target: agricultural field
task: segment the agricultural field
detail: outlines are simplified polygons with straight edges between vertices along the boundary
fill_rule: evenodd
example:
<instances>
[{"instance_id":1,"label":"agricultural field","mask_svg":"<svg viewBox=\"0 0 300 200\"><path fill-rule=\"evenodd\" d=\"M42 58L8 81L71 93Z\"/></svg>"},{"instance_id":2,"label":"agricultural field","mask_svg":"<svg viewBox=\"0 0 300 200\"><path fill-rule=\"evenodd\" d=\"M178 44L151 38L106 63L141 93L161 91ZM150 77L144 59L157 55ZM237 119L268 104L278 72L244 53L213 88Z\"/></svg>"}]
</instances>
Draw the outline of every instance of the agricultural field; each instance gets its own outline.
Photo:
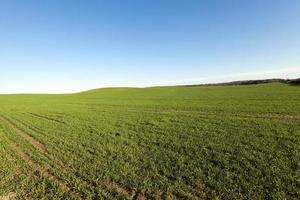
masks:
<instances>
[{"instance_id":1,"label":"agricultural field","mask_svg":"<svg viewBox=\"0 0 300 200\"><path fill-rule=\"evenodd\" d=\"M278 83L232 86L185 86L142 88L114 88L100 89L74 94L48 95L0 95L0 199L155 199L300 199L300 86Z\"/></svg>"}]
</instances>

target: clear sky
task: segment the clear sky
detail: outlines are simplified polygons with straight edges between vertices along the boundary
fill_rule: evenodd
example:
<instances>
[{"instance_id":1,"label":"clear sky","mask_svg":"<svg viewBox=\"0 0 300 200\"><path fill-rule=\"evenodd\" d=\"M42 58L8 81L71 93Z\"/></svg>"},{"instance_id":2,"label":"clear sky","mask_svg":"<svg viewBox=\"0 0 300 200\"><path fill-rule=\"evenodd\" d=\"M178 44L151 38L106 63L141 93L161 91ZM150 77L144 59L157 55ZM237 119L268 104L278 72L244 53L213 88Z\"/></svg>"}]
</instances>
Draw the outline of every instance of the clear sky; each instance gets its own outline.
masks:
<instances>
[{"instance_id":1,"label":"clear sky","mask_svg":"<svg viewBox=\"0 0 300 200\"><path fill-rule=\"evenodd\" d=\"M186 84L227 81L241 79L269 78L274 77L289 78L300 77L300 0L183 0L179 1L173 0L81 0L35 0L0 0L0 93L45 92L43 93L71 92L100 87L115 86L139 86Z\"/></svg>"}]
</instances>

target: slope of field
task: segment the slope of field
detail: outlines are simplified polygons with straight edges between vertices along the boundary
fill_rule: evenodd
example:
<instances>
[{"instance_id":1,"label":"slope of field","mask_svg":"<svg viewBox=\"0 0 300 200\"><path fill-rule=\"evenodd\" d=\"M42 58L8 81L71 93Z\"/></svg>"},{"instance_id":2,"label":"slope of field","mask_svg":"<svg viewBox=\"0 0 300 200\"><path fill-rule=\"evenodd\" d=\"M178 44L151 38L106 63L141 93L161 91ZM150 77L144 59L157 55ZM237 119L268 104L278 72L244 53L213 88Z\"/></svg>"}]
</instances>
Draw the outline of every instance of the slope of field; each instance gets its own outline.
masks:
<instances>
[{"instance_id":1,"label":"slope of field","mask_svg":"<svg viewBox=\"0 0 300 200\"><path fill-rule=\"evenodd\" d=\"M141 89L133 88L116 88L93 90L77 94L59 95L0 95L0 199L5 197L25 199L300 199L300 87L279 83L257 85L233 86L159 87Z\"/></svg>"}]
</instances>

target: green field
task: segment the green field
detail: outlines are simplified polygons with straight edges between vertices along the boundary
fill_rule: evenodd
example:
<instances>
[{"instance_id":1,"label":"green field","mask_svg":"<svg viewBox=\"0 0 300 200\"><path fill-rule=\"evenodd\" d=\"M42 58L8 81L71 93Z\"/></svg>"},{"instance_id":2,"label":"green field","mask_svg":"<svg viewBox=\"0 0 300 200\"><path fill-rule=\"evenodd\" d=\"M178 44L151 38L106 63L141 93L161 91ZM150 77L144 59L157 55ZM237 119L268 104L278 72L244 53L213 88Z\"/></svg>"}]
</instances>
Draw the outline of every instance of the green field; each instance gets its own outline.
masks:
<instances>
[{"instance_id":1,"label":"green field","mask_svg":"<svg viewBox=\"0 0 300 200\"><path fill-rule=\"evenodd\" d=\"M9 197L18 199L300 199L300 87L286 84L272 83L268 84L237 86L192 86L139 88L113 88L94 90L75 94L53 95L0 95L0 198Z\"/></svg>"}]
</instances>

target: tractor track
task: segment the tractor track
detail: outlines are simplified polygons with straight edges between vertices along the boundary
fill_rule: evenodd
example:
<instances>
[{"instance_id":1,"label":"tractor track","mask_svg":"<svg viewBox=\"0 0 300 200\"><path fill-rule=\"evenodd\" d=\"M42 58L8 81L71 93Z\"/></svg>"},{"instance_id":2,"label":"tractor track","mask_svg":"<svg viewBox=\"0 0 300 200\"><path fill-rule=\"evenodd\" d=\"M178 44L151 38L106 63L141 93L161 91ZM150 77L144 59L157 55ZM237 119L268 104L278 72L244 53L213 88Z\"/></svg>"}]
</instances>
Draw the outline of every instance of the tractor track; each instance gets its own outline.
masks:
<instances>
[{"instance_id":1,"label":"tractor track","mask_svg":"<svg viewBox=\"0 0 300 200\"><path fill-rule=\"evenodd\" d=\"M146 199L142 193L138 192L120 184L112 180L106 179L102 179L100 178L96 181L87 180L85 177L79 176L75 169L58 159L54 156L46 152L46 146L36 138L30 135L23 130L18 127L9 119L3 116L0 116L1 121L5 121L9 128L13 130L22 138L32 145L37 150L44 154L44 156L53 161L61 167L65 168L84 183L85 187L92 188L95 193L98 185L102 185L107 187L111 189L120 195L130 199L138 200L142 200ZM26 153L19 145L14 142L10 142L10 148L14 150L26 163L27 163L34 168L32 174L34 177L36 172L40 172L51 181L57 182L61 187L65 193L69 193L72 198L77 199L84 199L82 195L72 189L72 187L66 184L63 179L56 176L51 173L52 169L41 165L32 159L29 154ZM94 199L98 199L97 193Z\"/></svg>"}]
</instances>

